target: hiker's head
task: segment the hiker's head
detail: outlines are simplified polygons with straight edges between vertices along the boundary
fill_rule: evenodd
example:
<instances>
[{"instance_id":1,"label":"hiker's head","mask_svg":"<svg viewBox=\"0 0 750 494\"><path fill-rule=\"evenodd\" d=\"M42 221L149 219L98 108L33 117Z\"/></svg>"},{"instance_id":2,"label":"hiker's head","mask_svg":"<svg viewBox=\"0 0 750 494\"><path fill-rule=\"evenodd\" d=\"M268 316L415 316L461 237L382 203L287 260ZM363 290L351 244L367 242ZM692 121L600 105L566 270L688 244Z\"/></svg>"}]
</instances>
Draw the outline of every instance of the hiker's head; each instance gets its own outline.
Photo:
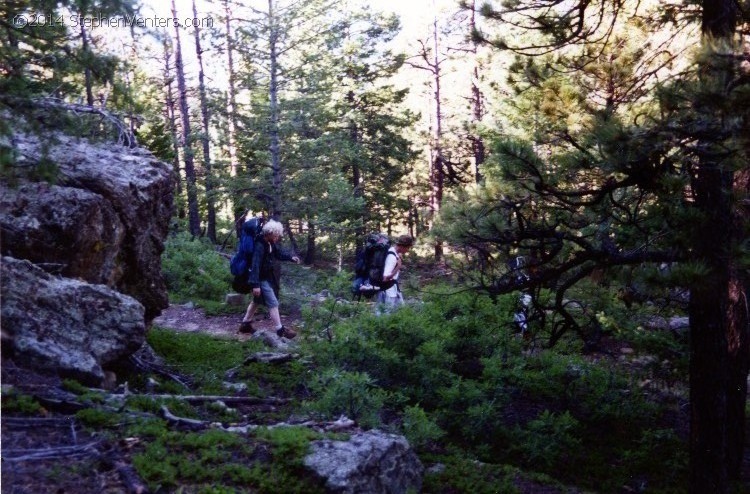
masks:
<instances>
[{"instance_id":1,"label":"hiker's head","mask_svg":"<svg viewBox=\"0 0 750 494\"><path fill-rule=\"evenodd\" d=\"M414 242L414 238L409 235L402 235L397 238L396 243L396 248L402 253L408 252L409 249L413 246Z\"/></svg>"},{"instance_id":2,"label":"hiker's head","mask_svg":"<svg viewBox=\"0 0 750 494\"><path fill-rule=\"evenodd\" d=\"M262 230L264 237L267 241L278 242L282 238L283 234L283 228L282 224L274 220L270 220L265 223Z\"/></svg>"}]
</instances>

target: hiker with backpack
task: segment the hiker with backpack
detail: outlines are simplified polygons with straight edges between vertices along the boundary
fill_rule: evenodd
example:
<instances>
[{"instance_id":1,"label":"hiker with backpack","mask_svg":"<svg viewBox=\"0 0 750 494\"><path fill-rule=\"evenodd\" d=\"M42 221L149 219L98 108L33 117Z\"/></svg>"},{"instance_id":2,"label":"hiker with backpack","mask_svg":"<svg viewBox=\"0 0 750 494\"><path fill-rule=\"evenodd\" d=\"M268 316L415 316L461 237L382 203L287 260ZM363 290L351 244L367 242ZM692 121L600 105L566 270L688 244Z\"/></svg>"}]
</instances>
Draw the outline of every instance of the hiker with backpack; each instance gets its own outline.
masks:
<instances>
[{"instance_id":1,"label":"hiker with backpack","mask_svg":"<svg viewBox=\"0 0 750 494\"><path fill-rule=\"evenodd\" d=\"M383 272L383 281L386 286L390 285L389 288L381 290L378 294L377 301L389 308L394 308L403 304L403 297L399 288L398 280L402 264L402 256L408 252L414 243L414 239L408 235L401 235L397 239L394 245L389 248L385 261Z\"/></svg>"},{"instance_id":2,"label":"hiker with backpack","mask_svg":"<svg viewBox=\"0 0 750 494\"><path fill-rule=\"evenodd\" d=\"M262 233L255 239L252 260L252 266L249 271L248 283L252 289L253 298L248 307L239 329L240 333L252 333L256 330L252 325L251 320L259 305L263 304L267 307L278 336L293 339L297 333L293 330L285 327L281 322L279 310L279 303L277 295L278 289L278 281L275 275L275 265L277 260L299 263L300 259L295 255L287 253L277 245L283 235L283 226L278 221L270 220L262 226Z\"/></svg>"}]
</instances>

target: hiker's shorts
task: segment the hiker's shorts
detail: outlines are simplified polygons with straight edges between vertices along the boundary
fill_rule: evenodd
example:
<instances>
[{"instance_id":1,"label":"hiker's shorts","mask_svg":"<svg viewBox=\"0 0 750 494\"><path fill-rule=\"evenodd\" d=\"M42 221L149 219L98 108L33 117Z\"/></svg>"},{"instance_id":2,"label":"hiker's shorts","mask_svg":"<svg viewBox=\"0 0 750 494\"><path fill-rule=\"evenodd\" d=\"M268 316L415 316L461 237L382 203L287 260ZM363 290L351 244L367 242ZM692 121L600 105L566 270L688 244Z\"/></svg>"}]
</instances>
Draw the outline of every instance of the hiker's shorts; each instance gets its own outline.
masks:
<instances>
[{"instance_id":1,"label":"hiker's shorts","mask_svg":"<svg viewBox=\"0 0 750 494\"><path fill-rule=\"evenodd\" d=\"M269 308L275 308L279 306L279 302L271 285L269 281L260 281L261 295L262 296L254 298L254 302L263 304Z\"/></svg>"}]
</instances>

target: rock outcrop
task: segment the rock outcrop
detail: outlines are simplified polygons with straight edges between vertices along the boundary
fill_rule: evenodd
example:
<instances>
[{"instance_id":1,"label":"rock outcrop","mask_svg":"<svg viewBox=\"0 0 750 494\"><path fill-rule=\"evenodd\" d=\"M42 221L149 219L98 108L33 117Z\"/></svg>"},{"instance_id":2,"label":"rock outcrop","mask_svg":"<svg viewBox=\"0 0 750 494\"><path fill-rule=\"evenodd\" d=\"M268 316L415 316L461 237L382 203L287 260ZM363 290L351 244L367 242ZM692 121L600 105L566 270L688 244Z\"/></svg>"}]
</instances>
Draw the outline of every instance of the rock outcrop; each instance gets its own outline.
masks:
<instances>
[{"instance_id":1,"label":"rock outcrop","mask_svg":"<svg viewBox=\"0 0 750 494\"><path fill-rule=\"evenodd\" d=\"M167 291L161 272L161 257L173 210L173 174L170 166L158 160L147 150L91 141L58 133L40 135L15 129L10 137L0 137L0 148L9 148L14 161L0 180L0 225L2 260L2 320L3 354L13 354L16 364L54 370L92 382L102 379L104 366L130 354L143 344L146 325L168 305ZM46 181L34 181L26 170L44 169Z\"/></svg>"},{"instance_id":2,"label":"rock outcrop","mask_svg":"<svg viewBox=\"0 0 750 494\"><path fill-rule=\"evenodd\" d=\"M106 285L139 300L145 307L147 320L153 318L168 305L166 287L161 274L161 255L173 208L173 182L171 168L145 150L89 141L60 134L44 138L33 134L15 133L10 144L16 154L18 167L30 167L41 162L53 163L57 170L55 185L44 183L27 183L15 188L0 183L0 229L3 238L2 254L30 261L57 272L63 276Z\"/></svg>"},{"instance_id":3,"label":"rock outcrop","mask_svg":"<svg viewBox=\"0 0 750 494\"><path fill-rule=\"evenodd\" d=\"M422 484L423 466L407 441L404 437L375 430L353 434L349 441L320 440L312 442L310 455L306 456L303 464L325 480L326 491L341 494L368 493L373 494L404 494L408 492L420 492Z\"/></svg>"},{"instance_id":4,"label":"rock outcrop","mask_svg":"<svg viewBox=\"0 0 750 494\"><path fill-rule=\"evenodd\" d=\"M144 308L138 301L104 286L50 275L30 262L9 257L2 257L2 322L4 338L11 343L13 355L18 362L35 369L53 371L63 376L69 376L93 385L98 385L104 378L103 367L133 353L143 345L145 338Z\"/></svg>"}]
</instances>

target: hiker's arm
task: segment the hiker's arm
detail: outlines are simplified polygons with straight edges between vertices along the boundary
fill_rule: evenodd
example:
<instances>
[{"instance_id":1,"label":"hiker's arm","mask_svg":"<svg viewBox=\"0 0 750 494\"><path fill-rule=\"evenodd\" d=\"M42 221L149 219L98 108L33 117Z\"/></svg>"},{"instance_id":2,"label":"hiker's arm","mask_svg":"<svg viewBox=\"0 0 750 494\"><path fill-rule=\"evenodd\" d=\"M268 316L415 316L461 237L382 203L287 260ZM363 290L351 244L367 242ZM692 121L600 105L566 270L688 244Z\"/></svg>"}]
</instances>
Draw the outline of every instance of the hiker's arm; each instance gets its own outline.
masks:
<instances>
[{"instance_id":1,"label":"hiker's arm","mask_svg":"<svg viewBox=\"0 0 750 494\"><path fill-rule=\"evenodd\" d=\"M398 260L396 255L391 252L389 252L386 257L383 272L383 281L390 281L399 273L397 268L398 264Z\"/></svg>"},{"instance_id":2,"label":"hiker's arm","mask_svg":"<svg viewBox=\"0 0 750 494\"><path fill-rule=\"evenodd\" d=\"M274 250L273 248L274 256L278 259L284 261L291 261L297 263L299 262L299 257L293 254L277 245L274 245Z\"/></svg>"}]
</instances>

